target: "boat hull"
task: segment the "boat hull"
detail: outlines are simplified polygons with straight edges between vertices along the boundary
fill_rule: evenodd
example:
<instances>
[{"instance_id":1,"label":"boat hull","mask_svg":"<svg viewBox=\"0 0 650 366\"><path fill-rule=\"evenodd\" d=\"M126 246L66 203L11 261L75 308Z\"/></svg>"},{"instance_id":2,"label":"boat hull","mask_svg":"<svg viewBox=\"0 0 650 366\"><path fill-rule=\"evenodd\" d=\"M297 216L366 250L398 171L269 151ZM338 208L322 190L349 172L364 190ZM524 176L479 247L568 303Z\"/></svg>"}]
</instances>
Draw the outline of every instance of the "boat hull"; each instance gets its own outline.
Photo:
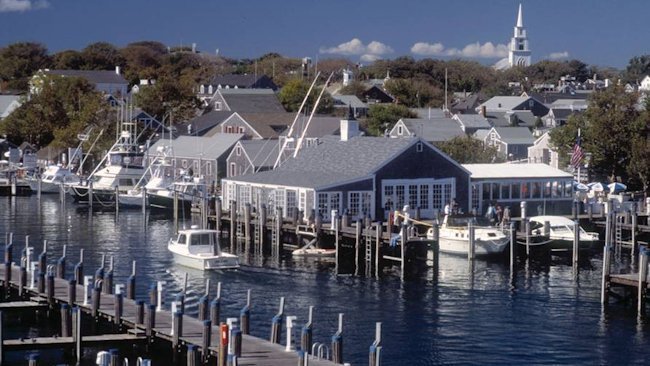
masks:
<instances>
[{"instance_id":1,"label":"boat hull","mask_svg":"<svg viewBox=\"0 0 650 366\"><path fill-rule=\"evenodd\" d=\"M148 194L147 198L150 208L169 211L173 211L174 207L174 198L155 194ZM192 201L186 200L179 198L178 201L178 210L181 211L183 210L189 212L192 206Z\"/></svg>"},{"instance_id":2,"label":"boat hull","mask_svg":"<svg viewBox=\"0 0 650 366\"><path fill-rule=\"evenodd\" d=\"M92 199L93 203L98 203L103 205L110 206L115 205L115 190L109 190L94 188L92 195ZM89 188L86 186L70 186L69 192L75 202L80 203L89 203Z\"/></svg>"},{"instance_id":3,"label":"boat hull","mask_svg":"<svg viewBox=\"0 0 650 366\"><path fill-rule=\"evenodd\" d=\"M173 252L174 261L178 264L187 267L204 271L206 270L235 269L239 268L237 257L227 257L223 256L211 257L190 256L174 252Z\"/></svg>"},{"instance_id":4,"label":"boat hull","mask_svg":"<svg viewBox=\"0 0 650 366\"><path fill-rule=\"evenodd\" d=\"M474 251L475 255L486 255L503 253L509 243L508 237L491 240L481 240L479 239L475 240L475 249ZM439 251L444 253L457 254L463 254L467 255L469 252L469 239L460 239L439 237Z\"/></svg>"}]
</instances>

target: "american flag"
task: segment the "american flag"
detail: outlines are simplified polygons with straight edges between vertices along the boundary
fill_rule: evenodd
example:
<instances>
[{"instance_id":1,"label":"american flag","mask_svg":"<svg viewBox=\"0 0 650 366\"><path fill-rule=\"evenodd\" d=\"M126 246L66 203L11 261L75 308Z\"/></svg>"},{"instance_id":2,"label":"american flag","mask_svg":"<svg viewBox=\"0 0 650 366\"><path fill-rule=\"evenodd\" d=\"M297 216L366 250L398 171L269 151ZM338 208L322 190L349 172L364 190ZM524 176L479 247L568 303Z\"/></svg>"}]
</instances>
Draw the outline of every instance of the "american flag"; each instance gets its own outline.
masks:
<instances>
[{"instance_id":1,"label":"american flag","mask_svg":"<svg viewBox=\"0 0 650 366\"><path fill-rule=\"evenodd\" d=\"M577 169L580 165L584 157L584 153L581 147L581 139L580 132L578 129L578 134L572 151L572 155L570 163L573 168Z\"/></svg>"}]
</instances>

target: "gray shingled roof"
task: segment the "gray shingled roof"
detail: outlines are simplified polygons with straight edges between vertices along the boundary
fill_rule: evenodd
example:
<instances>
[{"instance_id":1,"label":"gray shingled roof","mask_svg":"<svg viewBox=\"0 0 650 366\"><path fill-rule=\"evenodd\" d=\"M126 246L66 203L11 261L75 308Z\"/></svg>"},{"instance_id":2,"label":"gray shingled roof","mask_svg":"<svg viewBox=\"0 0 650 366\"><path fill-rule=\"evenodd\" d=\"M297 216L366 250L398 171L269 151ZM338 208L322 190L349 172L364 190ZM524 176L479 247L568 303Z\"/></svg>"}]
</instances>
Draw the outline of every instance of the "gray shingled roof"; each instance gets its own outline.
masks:
<instances>
[{"instance_id":1,"label":"gray shingled roof","mask_svg":"<svg viewBox=\"0 0 650 366\"><path fill-rule=\"evenodd\" d=\"M0 118L4 118L7 116L13 111L14 107L18 107L20 104L20 100L21 96L17 95L0 95ZM13 104L14 105L12 108L8 108Z\"/></svg>"},{"instance_id":2,"label":"gray shingled roof","mask_svg":"<svg viewBox=\"0 0 650 366\"><path fill-rule=\"evenodd\" d=\"M265 78L269 78L265 75L245 74L228 74L226 75L215 76L208 84L216 87L220 85L224 87L227 85L232 87L236 86L239 88L253 88Z\"/></svg>"},{"instance_id":3,"label":"gray shingled roof","mask_svg":"<svg viewBox=\"0 0 650 366\"><path fill-rule=\"evenodd\" d=\"M445 112L444 110L436 108L412 108L411 111L415 112L420 119L438 118L442 118L446 117Z\"/></svg>"},{"instance_id":4,"label":"gray shingled roof","mask_svg":"<svg viewBox=\"0 0 650 366\"><path fill-rule=\"evenodd\" d=\"M188 125L192 125L192 130L191 135L203 135L211 129L224 121L231 116L235 112L227 111L223 111L210 110L210 111L187 122L177 126L178 133L181 135L188 135Z\"/></svg>"},{"instance_id":5,"label":"gray shingled roof","mask_svg":"<svg viewBox=\"0 0 650 366\"><path fill-rule=\"evenodd\" d=\"M128 83L121 74L117 74L114 70L50 70L45 72L54 75L58 75L72 77L77 77L84 78L90 82L96 84L121 84L128 85Z\"/></svg>"},{"instance_id":6,"label":"gray shingled roof","mask_svg":"<svg viewBox=\"0 0 650 366\"><path fill-rule=\"evenodd\" d=\"M317 138L329 135L336 135L340 134L340 124L341 118L325 116L314 116L305 135L308 138ZM302 131L309 118L308 116L302 116L296 121L296 125L294 128L294 137L297 132L295 131ZM283 136L287 134L288 130L282 133Z\"/></svg>"},{"instance_id":7,"label":"gray shingled roof","mask_svg":"<svg viewBox=\"0 0 650 366\"><path fill-rule=\"evenodd\" d=\"M503 112L515 109L517 107L527 101L531 97L521 96L495 96L482 104L475 109L479 112L484 105L487 111L499 111Z\"/></svg>"},{"instance_id":8,"label":"gray shingled roof","mask_svg":"<svg viewBox=\"0 0 650 366\"><path fill-rule=\"evenodd\" d=\"M272 168L278 155L279 151L278 140L241 140L239 142L243 149L251 160L253 164L256 168Z\"/></svg>"},{"instance_id":9,"label":"gray shingled roof","mask_svg":"<svg viewBox=\"0 0 650 366\"><path fill-rule=\"evenodd\" d=\"M234 112L260 113L269 112L286 112L284 108L278 99L276 94L270 89L219 89L218 92L222 95L230 110Z\"/></svg>"},{"instance_id":10,"label":"gray shingled roof","mask_svg":"<svg viewBox=\"0 0 650 366\"><path fill-rule=\"evenodd\" d=\"M290 158L274 170L230 178L229 180L241 182L311 188L325 187L345 182L359 180L368 176L390 159L416 142L417 138L392 138L359 136L343 142L337 137L330 136L323 138L317 146L302 149L296 158Z\"/></svg>"},{"instance_id":11,"label":"gray shingled roof","mask_svg":"<svg viewBox=\"0 0 650 366\"><path fill-rule=\"evenodd\" d=\"M401 120L412 134L420 137L424 140L430 142L439 142L448 141L456 137L465 135L457 121L450 118L413 119L403 118Z\"/></svg>"},{"instance_id":12,"label":"gray shingled roof","mask_svg":"<svg viewBox=\"0 0 650 366\"><path fill-rule=\"evenodd\" d=\"M467 128L479 128L477 129L485 128L490 129L492 126L486 118L479 114L457 114L456 117L460 122L461 124Z\"/></svg>"},{"instance_id":13,"label":"gray shingled roof","mask_svg":"<svg viewBox=\"0 0 650 366\"><path fill-rule=\"evenodd\" d=\"M243 136L242 134L224 134L216 134L210 137L185 136L181 136L171 141L172 150L174 156L184 158L216 159L220 157L234 146ZM158 146L170 146L170 140L159 140L148 149L150 154L156 154Z\"/></svg>"},{"instance_id":14,"label":"gray shingled roof","mask_svg":"<svg viewBox=\"0 0 650 366\"><path fill-rule=\"evenodd\" d=\"M334 95L331 97L335 100L335 105L339 105L350 106L353 108L368 108L368 105L362 102L357 96L353 95Z\"/></svg>"},{"instance_id":15,"label":"gray shingled roof","mask_svg":"<svg viewBox=\"0 0 650 366\"><path fill-rule=\"evenodd\" d=\"M520 144L528 144L532 145L534 143L535 139L527 127L495 127L494 129L498 134L500 136L500 140L506 143L511 144L519 145Z\"/></svg>"},{"instance_id":16,"label":"gray shingled roof","mask_svg":"<svg viewBox=\"0 0 650 366\"><path fill-rule=\"evenodd\" d=\"M511 126L509 118L510 115L516 115L519 120L519 126L534 127L537 120L537 117L533 115L531 111L527 110L503 112L488 112L487 115L488 121L495 127L509 127Z\"/></svg>"}]
</instances>

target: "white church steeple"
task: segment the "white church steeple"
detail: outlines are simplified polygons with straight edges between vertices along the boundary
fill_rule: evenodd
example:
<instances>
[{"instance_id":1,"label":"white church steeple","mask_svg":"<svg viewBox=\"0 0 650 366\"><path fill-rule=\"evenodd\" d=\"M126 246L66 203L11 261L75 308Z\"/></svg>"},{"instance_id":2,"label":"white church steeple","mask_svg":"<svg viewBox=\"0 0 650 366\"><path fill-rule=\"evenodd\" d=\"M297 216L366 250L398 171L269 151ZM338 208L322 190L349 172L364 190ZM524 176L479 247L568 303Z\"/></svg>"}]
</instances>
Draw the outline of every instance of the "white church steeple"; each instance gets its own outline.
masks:
<instances>
[{"instance_id":1,"label":"white church steeple","mask_svg":"<svg viewBox=\"0 0 650 366\"><path fill-rule=\"evenodd\" d=\"M510 67L517 66L530 66L531 62L531 52L529 48L529 43L527 37L526 30L523 25L522 5L520 3L519 6L516 26L514 28L514 34L510 42L509 57L508 59Z\"/></svg>"}]
</instances>

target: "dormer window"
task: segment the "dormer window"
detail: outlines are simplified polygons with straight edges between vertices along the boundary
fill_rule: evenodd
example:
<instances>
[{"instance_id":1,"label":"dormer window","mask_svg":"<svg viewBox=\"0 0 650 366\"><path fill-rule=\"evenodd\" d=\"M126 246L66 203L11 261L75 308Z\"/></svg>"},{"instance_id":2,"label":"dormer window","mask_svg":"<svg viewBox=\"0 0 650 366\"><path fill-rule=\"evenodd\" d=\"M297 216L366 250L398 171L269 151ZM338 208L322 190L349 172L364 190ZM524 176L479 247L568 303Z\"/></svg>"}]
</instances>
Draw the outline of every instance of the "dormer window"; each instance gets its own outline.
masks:
<instances>
[{"instance_id":1,"label":"dormer window","mask_svg":"<svg viewBox=\"0 0 650 366\"><path fill-rule=\"evenodd\" d=\"M214 109L214 110L219 111L222 109L222 105L221 102L215 102Z\"/></svg>"},{"instance_id":2,"label":"dormer window","mask_svg":"<svg viewBox=\"0 0 650 366\"><path fill-rule=\"evenodd\" d=\"M200 85L200 94L205 94L205 87L204 85Z\"/></svg>"},{"instance_id":3,"label":"dormer window","mask_svg":"<svg viewBox=\"0 0 650 366\"><path fill-rule=\"evenodd\" d=\"M403 126L399 125L401 126L398 126L397 131L397 133L399 136L403 135Z\"/></svg>"}]
</instances>

